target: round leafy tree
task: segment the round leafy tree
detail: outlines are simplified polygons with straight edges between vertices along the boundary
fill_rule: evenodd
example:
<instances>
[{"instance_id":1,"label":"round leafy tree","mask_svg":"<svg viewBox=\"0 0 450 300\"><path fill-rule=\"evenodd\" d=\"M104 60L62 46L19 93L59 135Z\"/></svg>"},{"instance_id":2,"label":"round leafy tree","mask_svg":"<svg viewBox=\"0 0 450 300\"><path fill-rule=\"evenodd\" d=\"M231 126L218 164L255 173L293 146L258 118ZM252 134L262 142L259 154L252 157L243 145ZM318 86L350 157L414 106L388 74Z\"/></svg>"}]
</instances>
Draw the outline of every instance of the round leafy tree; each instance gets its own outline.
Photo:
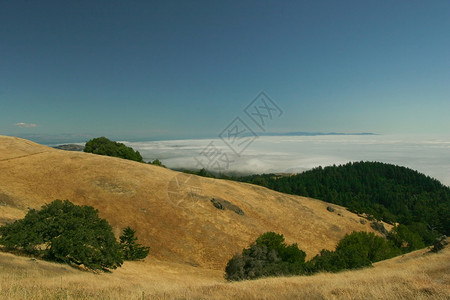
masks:
<instances>
[{"instance_id":1,"label":"round leafy tree","mask_svg":"<svg viewBox=\"0 0 450 300\"><path fill-rule=\"evenodd\" d=\"M89 206L78 206L68 201L55 200L51 203L43 206L39 211L33 209L29 211L25 217L10 224L0 227L0 243L8 250L15 250L53 261L76 265L83 265L89 269L105 271L119 267L123 262L121 248L115 238L111 227L105 219L99 218L97 210Z\"/></svg>"}]
</instances>

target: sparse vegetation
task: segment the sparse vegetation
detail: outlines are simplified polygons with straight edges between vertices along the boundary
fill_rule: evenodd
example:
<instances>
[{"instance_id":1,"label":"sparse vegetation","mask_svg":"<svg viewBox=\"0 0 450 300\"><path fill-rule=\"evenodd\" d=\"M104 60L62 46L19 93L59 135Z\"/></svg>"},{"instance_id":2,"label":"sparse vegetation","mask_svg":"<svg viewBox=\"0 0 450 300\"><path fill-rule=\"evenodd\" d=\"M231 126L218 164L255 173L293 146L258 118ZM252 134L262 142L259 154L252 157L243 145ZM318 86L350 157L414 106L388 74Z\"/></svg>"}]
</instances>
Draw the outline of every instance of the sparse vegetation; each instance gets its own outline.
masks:
<instances>
[{"instance_id":1,"label":"sparse vegetation","mask_svg":"<svg viewBox=\"0 0 450 300\"><path fill-rule=\"evenodd\" d=\"M199 170L189 170L183 169L182 172L189 174L191 174L204 177L211 178L218 178L225 179L221 176L217 176L210 172L204 168L203 168Z\"/></svg>"},{"instance_id":2,"label":"sparse vegetation","mask_svg":"<svg viewBox=\"0 0 450 300\"><path fill-rule=\"evenodd\" d=\"M156 160L150 161L147 163L150 164L163 167L165 168L167 167L163 164L162 163L159 159L154 159Z\"/></svg>"},{"instance_id":3,"label":"sparse vegetation","mask_svg":"<svg viewBox=\"0 0 450 300\"><path fill-rule=\"evenodd\" d=\"M447 238L445 235L442 236L436 239L431 248L430 252L432 252L436 253L444 249L444 247L448 245Z\"/></svg>"},{"instance_id":4,"label":"sparse vegetation","mask_svg":"<svg viewBox=\"0 0 450 300\"><path fill-rule=\"evenodd\" d=\"M95 138L87 142L84 149L84 152L92 153L100 155L112 156L135 161L139 162L143 162L143 159L140 153L132 148L127 146L122 143L115 142L110 140L105 137L98 137L100 138Z\"/></svg>"}]
</instances>

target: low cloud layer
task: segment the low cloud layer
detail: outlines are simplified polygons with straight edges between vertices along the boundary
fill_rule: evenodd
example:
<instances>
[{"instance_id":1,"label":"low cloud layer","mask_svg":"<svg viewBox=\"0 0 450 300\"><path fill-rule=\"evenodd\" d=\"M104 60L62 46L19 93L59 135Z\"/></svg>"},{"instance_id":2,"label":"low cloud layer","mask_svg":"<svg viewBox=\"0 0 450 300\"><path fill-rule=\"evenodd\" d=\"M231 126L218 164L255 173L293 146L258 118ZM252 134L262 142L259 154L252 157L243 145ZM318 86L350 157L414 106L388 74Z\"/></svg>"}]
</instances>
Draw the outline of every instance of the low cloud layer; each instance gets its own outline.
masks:
<instances>
[{"instance_id":1,"label":"low cloud layer","mask_svg":"<svg viewBox=\"0 0 450 300\"><path fill-rule=\"evenodd\" d=\"M203 162L207 161L205 154L208 145L212 142L216 148L227 154L230 163L227 167L222 161L222 166L226 171L238 173L264 173L275 172L298 173L319 166L344 164L350 161L377 161L409 167L439 180L443 183L450 186L450 137L438 136L413 137L401 136L388 136L378 135L376 136L319 136L273 137L267 136L258 138L239 156L229 149L227 145L219 139L211 140L180 140L126 143L141 152L145 160L159 159L170 168L184 168L189 169L199 167L198 160Z\"/></svg>"},{"instance_id":2,"label":"low cloud layer","mask_svg":"<svg viewBox=\"0 0 450 300\"><path fill-rule=\"evenodd\" d=\"M37 125L33 123L25 123L22 122L18 123L13 124L18 127L25 128L32 128L37 127Z\"/></svg>"}]
</instances>

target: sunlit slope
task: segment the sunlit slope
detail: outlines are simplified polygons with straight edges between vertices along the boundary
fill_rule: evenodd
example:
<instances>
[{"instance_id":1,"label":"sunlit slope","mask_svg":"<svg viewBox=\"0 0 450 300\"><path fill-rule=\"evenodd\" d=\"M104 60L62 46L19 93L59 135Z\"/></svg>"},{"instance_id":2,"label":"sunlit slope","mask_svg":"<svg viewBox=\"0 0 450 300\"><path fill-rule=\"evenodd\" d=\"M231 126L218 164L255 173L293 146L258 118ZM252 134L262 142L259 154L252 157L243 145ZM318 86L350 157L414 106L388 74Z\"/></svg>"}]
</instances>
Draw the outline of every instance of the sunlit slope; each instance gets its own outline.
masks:
<instances>
[{"instance_id":1,"label":"sunlit slope","mask_svg":"<svg viewBox=\"0 0 450 300\"><path fill-rule=\"evenodd\" d=\"M376 263L373 268L343 272L335 274L322 273L311 276L302 276L271 278L249 281L226 283L219 270L208 270L187 265L160 261L148 257L147 263L135 262L127 262L120 268L111 273L94 274L77 270L65 265L42 261L34 261L28 258L0 252L0 299L7 299L389 299L450 299L450 248L446 248L437 254L428 254L425 249L410 253L400 257Z\"/></svg>"},{"instance_id":2,"label":"sunlit slope","mask_svg":"<svg viewBox=\"0 0 450 300\"><path fill-rule=\"evenodd\" d=\"M74 203L93 206L100 211L100 215L108 220L117 235L126 225L135 228L141 242L151 247L150 255L156 259L190 264L222 271L231 256L245 247L261 233L271 231L284 234L288 243L296 242L311 257L324 248L332 249L345 234L355 230L373 231L367 223L362 225L358 216L334 205L335 211L331 212L326 209L329 204L314 199L282 194L262 187L236 182L198 177L169 170L161 167L115 158L83 153L58 150L13 137L0 136L0 223L4 223L24 216L28 208L37 208L56 199L68 199ZM223 210L216 208L211 201L212 197L220 200L227 209ZM237 207L243 211L243 215L231 210Z\"/></svg>"}]
</instances>

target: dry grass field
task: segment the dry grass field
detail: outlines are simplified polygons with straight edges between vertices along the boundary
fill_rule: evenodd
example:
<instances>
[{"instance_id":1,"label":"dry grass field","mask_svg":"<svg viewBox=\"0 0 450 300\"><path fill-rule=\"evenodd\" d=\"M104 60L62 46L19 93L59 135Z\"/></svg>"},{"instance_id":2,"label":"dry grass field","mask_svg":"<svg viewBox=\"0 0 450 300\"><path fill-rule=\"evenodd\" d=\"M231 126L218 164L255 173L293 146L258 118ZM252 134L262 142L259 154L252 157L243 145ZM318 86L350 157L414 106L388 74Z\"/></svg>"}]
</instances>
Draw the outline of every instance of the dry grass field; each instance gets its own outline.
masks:
<instances>
[{"instance_id":1,"label":"dry grass field","mask_svg":"<svg viewBox=\"0 0 450 300\"><path fill-rule=\"evenodd\" d=\"M34 261L24 257L18 257L11 254L0 253L0 299L7 299L450 299L450 249L446 248L439 254L427 254L424 249L396 258L376 263L374 267L365 269L334 274L323 273L312 276L272 278L230 283L224 281L220 271L211 270L149 259L146 263L136 262L126 262L123 267L108 274L96 274L80 271L67 266L41 261Z\"/></svg>"},{"instance_id":2,"label":"dry grass field","mask_svg":"<svg viewBox=\"0 0 450 300\"><path fill-rule=\"evenodd\" d=\"M227 283L223 278L226 262L263 232L272 231L284 234L288 243L296 242L310 258L324 248L332 249L345 234L354 231L373 231L368 224L360 223L361 218L334 204L335 212L326 209L329 204L314 199L278 193L259 186L187 175L160 167L109 157L53 149L18 138L0 136L0 224L22 218L29 208L37 208L56 199L67 199L76 204L90 205L98 209L101 217L106 218L117 236L126 225L135 228L141 243L150 246L150 255L143 262L126 262L122 267L110 273L96 274L75 269L68 266L17 256L7 253L0 253L0 299L242 299L369 299L407 299L416 298L449 299L450 250L446 249L441 253L430 255L420 251L377 264L374 268L336 274L319 274L309 277L271 278L247 282ZM212 198L225 200L242 209L245 215L240 215L231 210L219 210L210 202Z\"/></svg>"}]
</instances>

